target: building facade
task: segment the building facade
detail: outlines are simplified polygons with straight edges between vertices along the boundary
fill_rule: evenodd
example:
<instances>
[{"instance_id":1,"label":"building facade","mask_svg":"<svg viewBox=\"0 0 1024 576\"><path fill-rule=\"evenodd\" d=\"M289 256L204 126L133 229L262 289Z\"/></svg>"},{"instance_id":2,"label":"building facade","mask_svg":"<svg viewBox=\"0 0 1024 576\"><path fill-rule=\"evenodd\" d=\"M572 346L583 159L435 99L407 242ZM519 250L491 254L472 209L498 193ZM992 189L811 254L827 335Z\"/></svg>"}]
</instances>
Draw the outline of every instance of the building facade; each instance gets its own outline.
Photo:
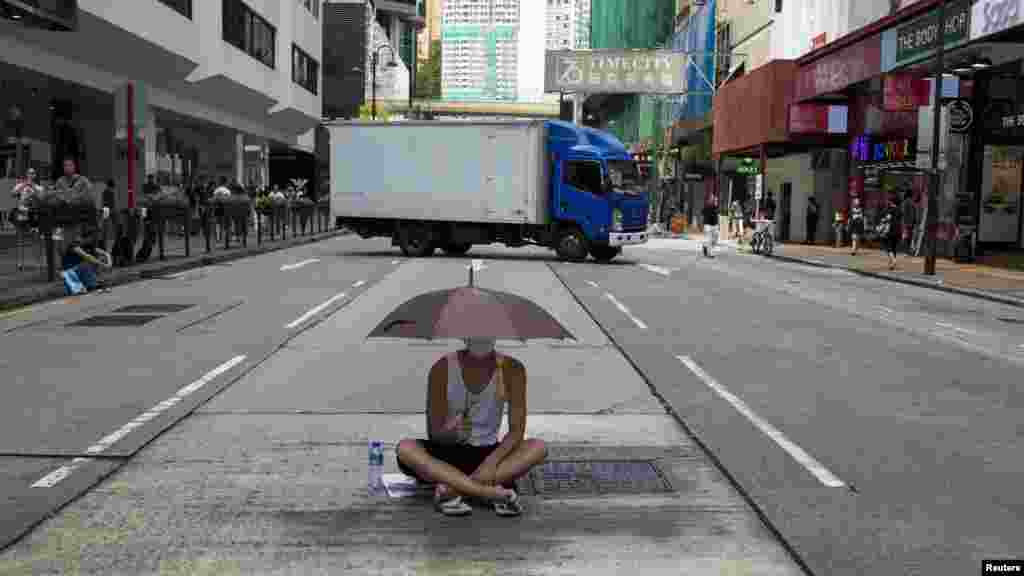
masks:
<instances>
[{"instance_id":1,"label":"building facade","mask_svg":"<svg viewBox=\"0 0 1024 576\"><path fill-rule=\"evenodd\" d=\"M439 42L441 38L441 6L442 0L423 0L421 5L425 21L424 26L420 31L418 35L418 58L420 62L428 60L430 56L430 45L434 42Z\"/></svg>"},{"instance_id":2,"label":"building facade","mask_svg":"<svg viewBox=\"0 0 1024 576\"><path fill-rule=\"evenodd\" d=\"M446 100L491 100L514 101L518 99L520 6L520 0L442 0L441 9L442 31L442 98Z\"/></svg>"},{"instance_id":3,"label":"building facade","mask_svg":"<svg viewBox=\"0 0 1024 576\"><path fill-rule=\"evenodd\" d=\"M320 62L322 51L319 4L302 0L271 2L264 0L140 0L114 3L102 0L79 0L74 30L60 31L26 26L17 21L0 20L0 103L9 121L0 125L0 190L31 166L47 177L59 176L61 159L69 155L79 159L81 173L95 182L115 181L119 208L128 204L128 139L134 137L137 152L134 191L148 174L167 184L185 184L223 177L248 185L266 185L269 180L269 156L276 151L311 153L314 145L314 129L321 117ZM134 134L127 133L129 92L134 110ZM8 193L0 196L0 208L7 209Z\"/></svg>"},{"instance_id":4,"label":"building facade","mask_svg":"<svg viewBox=\"0 0 1024 576\"><path fill-rule=\"evenodd\" d=\"M546 28L545 33L547 50L569 50L576 48L576 32L577 25L575 0L547 0L546 17Z\"/></svg>"},{"instance_id":5,"label":"building facade","mask_svg":"<svg viewBox=\"0 0 1024 576\"><path fill-rule=\"evenodd\" d=\"M590 43L592 0L575 0L575 45L576 49L590 49Z\"/></svg>"}]
</instances>

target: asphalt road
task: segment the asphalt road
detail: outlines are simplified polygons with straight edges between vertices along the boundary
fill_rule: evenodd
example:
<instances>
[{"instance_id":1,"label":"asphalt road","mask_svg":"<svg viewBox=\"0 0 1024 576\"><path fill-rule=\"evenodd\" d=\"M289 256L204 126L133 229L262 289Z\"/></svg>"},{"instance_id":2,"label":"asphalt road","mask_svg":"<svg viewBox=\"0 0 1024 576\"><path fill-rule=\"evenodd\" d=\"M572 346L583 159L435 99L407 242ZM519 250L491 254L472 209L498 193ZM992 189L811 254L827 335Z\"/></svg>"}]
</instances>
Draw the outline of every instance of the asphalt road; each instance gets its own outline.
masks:
<instances>
[{"instance_id":1,"label":"asphalt road","mask_svg":"<svg viewBox=\"0 0 1024 576\"><path fill-rule=\"evenodd\" d=\"M725 251L712 260L700 257L695 243L661 241L625 252L632 266L551 265L564 281L756 503L816 574L977 574L983 559L1024 556L1024 497L1019 488L1024 474L1024 393L1021 389L1024 340L1020 310L949 294Z\"/></svg>"},{"instance_id":2,"label":"asphalt road","mask_svg":"<svg viewBox=\"0 0 1024 576\"><path fill-rule=\"evenodd\" d=\"M580 573L799 574L789 550L814 574L978 574L982 558L1024 557L1023 420L1024 315L1020 310L956 295L725 251L713 260L701 258L693 242L655 240L609 265L560 263L541 249L475 248L468 259L404 260L386 242L341 238L36 308L0 318L6 398L0 414L0 546L73 498L77 500L0 554L0 573L286 573L573 574ZM528 434L549 441L553 460L637 459L656 461L674 488L673 494L591 498L529 497L527 516L513 524L475 515L471 522L439 520L426 503L366 496L366 442L422 435L424 392L418 388L429 366L450 344L365 340L365 336L394 306L423 291L463 284L471 259L483 260L477 283L530 297L554 314L577 338L567 343L504 344L499 348L525 361L530 377ZM67 327L79 319L132 304L193 305L140 328Z\"/></svg>"},{"instance_id":3,"label":"asphalt road","mask_svg":"<svg viewBox=\"0 0 1024 576\"><path fill-rule=\"evenodd\" d=\"M570 342L503 343L501 349L526 363L530 380L528 434L548 440L551 460L653 462L671 490L644 494L535 493L525 484L526 516L510 522L479 509L472 519L441 519L422 498L394 499L366 493L366 442L377 439L388 445L387 472L396 472L392 447L400 438L423 436L424 379L431 362L454 345L364 338L389 311L418 292L465 284L469 259L403 260L386 242L337 239L35 308L2 318L6 401L0 408L0 534L5 545L31 525L52 515L0 554L0 574L298 573L423 574L615 574L634 569L645 574L800 574L798 565L746 501L651 392L649 386L547 265L547 252L489 250L477 283L531 298L555 315L576 337ZM177 304L189 307L138 327L68 327L75 321L127 305Z\"/></svg>"}]
</instances>

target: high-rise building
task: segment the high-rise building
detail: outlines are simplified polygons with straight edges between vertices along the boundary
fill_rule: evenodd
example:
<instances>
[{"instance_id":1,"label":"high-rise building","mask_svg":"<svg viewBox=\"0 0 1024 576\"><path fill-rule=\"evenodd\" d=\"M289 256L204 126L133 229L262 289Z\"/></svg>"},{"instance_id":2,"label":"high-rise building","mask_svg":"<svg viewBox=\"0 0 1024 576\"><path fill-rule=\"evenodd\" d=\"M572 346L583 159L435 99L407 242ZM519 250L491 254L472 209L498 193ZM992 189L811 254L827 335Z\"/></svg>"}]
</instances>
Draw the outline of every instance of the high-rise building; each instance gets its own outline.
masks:
<instances>
[{"instance_id":1,"label":"high-rise building","mask_svg":"<svg viewBox=\"0 0 1024 576\"><path fill-rule=\"evenodd\" d=\"M548 50L588 49L590 42L590 24L591 0L547 0L546 24L546 45Z\"/></svg>"},{"instance_id":2,"label":"high-rise building","mask_svg":"<svg viewBox=\"0 0 1024 576\"><path fill-rule=\"evenodd\" d=\"M518 70L520 15L520 0L442 0L441 11L442 71L442 97L446 100L491 100L516 101L518 96Z\"/></svg>"},{"instance_id":3,"label":"high-rise building","mask_svg":"<svg viewBox=\"0 0 1024 576\"><path fill-rule=\"evenodd\" d=\"M548 50L566 50L575 48L576 42L576 11L575 0L547 0L546 29L546 44Z\"/></svg>"},{"instance_id":4,"label":"high-rise building","mask_svg":"<svg viewBox=\"0 0 1024 576\"><path fill-rule=\"evenodd\" d=\"M591 6L592 0L575 0L575 37L576 49L590 49L591 10Z\"/></svg>"},{"instance_id":5,"label":"high-rise building","mask_svg":"<svg viewBox=\"0 0 1024 576\"><path fill-rule=\"evenodd\" d=\"M432 43L441 39L441 6L442 0L422 0L425 12L425 27L421 29L418 35L418 57L421 62L429 59L430 55L429 51Z\"/></svg>"}]
</instances>

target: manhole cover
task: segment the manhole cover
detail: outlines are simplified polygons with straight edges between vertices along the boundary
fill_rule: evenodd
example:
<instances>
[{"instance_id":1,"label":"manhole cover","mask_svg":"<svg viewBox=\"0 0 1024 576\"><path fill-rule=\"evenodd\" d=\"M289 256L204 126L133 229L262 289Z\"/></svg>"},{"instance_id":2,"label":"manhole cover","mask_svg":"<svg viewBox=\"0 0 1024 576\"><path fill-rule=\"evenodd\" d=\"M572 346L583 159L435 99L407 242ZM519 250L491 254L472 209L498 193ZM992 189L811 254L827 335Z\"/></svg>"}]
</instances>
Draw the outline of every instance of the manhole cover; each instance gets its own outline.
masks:
<instances>
[{"instance_id":1,"label":"manhole cover","mask_svg":"<svg viewBox=\"0 0 1024 576\"><path fill-rule=\"evenodd\" d=\"M594 495L666 493L673 491L671 486L652 461L552 461L532 470L530 476L534 491L541 495Z\"/></svg>"},{"instance_id":2,"label":"manhole cover","mask_svg":"<svg viewBox=\"0 0 1024 576\"><path fill-rule=\"evenodd\" d=\"M112 327L141 326L158 319L162 317L161 315L99 315L93 316L68 325L71 326L100 327Z\"/></svg>"},{"instance_id":3,"label":"manhole cover","mask_svg":"<svg viewBox=\"0 0 1024 576\"><path fill-rule=\"evenodd\" d=\"M1024 318L1001 317L999 320L1005 323L1018 324L1024 324Z\"/></svg>"},{"instance_id":4,"label":"manhole cover","mask_svg":"<svg viewBox=\"0 0 1024 576\"><path fill-rule=\"evenodd\" d=\"M118 314L167 314L180 312L194 306L195 305L171 304L149 304L145 305L132 305L119 308L111 312Z\"/></svg>"}]
</instances>

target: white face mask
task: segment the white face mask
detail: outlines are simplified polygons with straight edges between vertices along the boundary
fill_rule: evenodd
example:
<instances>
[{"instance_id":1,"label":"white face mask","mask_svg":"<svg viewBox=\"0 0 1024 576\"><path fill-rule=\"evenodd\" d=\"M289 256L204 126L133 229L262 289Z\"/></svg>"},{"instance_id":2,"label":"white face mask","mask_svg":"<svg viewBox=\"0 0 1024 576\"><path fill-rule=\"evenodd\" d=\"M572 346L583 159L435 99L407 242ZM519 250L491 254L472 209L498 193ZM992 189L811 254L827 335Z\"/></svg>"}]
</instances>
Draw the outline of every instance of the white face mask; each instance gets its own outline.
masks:
<instances>
[{"instance_id":1,"label":"white face mask","mask_svg":"<svg viewBox=\"0 0 1024 576\"><path fill-rule=\"evenodd\" d=\"M467 351L470 356L477 358L484 358L495 352L495 343L493 340L483 339L471 339L466 341Z\"/></svg>"}]
</instances>

